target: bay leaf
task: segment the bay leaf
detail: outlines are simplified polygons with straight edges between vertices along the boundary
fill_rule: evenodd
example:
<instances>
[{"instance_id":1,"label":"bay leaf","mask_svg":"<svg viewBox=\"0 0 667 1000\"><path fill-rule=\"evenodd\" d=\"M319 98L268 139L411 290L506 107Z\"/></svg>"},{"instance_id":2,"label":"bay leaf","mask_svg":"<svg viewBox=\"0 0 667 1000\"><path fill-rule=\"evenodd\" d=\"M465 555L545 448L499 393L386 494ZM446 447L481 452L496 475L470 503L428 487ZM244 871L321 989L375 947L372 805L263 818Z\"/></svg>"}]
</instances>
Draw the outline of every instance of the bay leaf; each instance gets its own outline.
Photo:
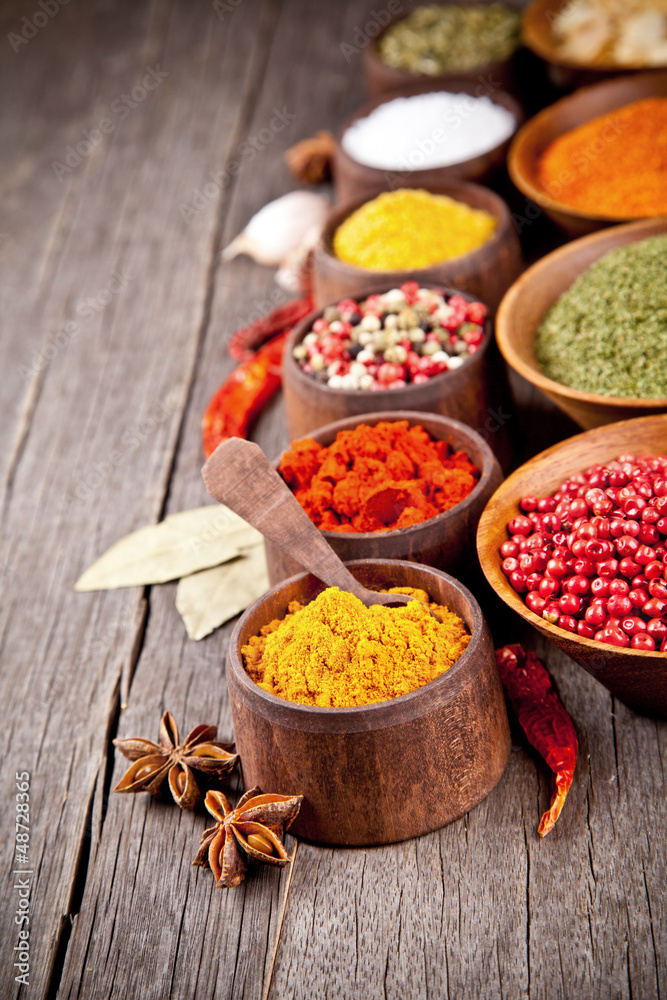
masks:
<instances>
[{"instance_id":1,"label":"bay leaf","mask_svg":"<svg viewBox=\"0 0 667 1000\"><path fill-rule=\"evenodd\" d=\"M79 592L145 585L167 582L225 562L238 556L240 552L262 542L262 535L236 514L223 505L215 504L170 515L158 524L143 527L119 540L86 570L77 581L74 589Z\"/></svg>"},{"instance_id":2,"label":"bay leaf","mask_svg":"<svg viewBox=\"0 0 667 1000\"><path fill-rule=\"evenodd\" d=\"M176 606L184 621L188 635L191 639L200 640L231 618L243 611L267 590L269 585L264 548L260 545L249 548L245 554L226 563L182 578L179 582L176 595Z\"/></svg>"}]
</instances>

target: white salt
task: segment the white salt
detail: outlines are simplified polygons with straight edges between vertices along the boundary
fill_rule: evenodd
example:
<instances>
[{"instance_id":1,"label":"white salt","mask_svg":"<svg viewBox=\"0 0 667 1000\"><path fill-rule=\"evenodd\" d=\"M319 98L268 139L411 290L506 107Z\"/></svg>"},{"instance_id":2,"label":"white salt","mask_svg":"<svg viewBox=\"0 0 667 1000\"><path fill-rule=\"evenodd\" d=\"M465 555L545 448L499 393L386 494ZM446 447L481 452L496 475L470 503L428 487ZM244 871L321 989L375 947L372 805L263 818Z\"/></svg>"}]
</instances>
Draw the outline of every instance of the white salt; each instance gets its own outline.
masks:
<instances>
[{"instance_id":1,"label":"white salt","mask_svg":"<svg viewBox=\"0 0 667 1000\"><path fill-rule=\"evenodd\" d=\"M396 98L380 105L367 116L354 122L342 136L342 149L357 162L379 169L405 171L452 165L485 153L505 141L515 131L516 121L512 113L486 96L476 98L464 93L431 92L407 97Z\"/></svg>"}]
</instances>

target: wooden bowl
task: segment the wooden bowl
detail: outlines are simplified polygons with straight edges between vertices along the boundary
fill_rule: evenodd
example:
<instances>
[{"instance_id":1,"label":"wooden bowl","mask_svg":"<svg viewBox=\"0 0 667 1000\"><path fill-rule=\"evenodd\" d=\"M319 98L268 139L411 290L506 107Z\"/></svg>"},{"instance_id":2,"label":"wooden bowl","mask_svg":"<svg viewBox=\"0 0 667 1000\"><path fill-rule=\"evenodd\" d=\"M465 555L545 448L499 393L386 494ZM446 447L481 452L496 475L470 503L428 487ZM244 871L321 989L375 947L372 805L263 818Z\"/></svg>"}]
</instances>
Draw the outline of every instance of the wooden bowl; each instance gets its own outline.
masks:
<instances>
[{"instance_id":1,"label":"wooden bowl","mask_svg":"<svg viewBox=\"0 0 667 1000\"><path fill-rule=\"evenodd\" d=\"M401 188L422 188L439 193L436 186L450 179L459 178L477 182L489 177L504 164L512 136L523 120L523 112L515 99L495 86L463 79L450 79L445 86L434 86L428 83L415 83L401 86L398 90L370 100L344 121L336 136L333 164L333 172L336 201L340 204L356 201L363 202L383 191ZM446 166L402 170L377 168L358 162L342 148L342 136L354 122L369 115L378 106L396 98L411 96L437 90L467 94L473 97L488 96L493 102L507 109L515 118L515 129L503 142L475 157Z\"/></svg>"},{"instance_id":2,"label":"wooden bowl","mask_svg":"<svg viewBox=\"0 0 667 1000\"><path fill-rule=\"evenodd\" d=\"M584 85L608 76L645 70L649 67L637 65L620 65L610 60L601 60L594 63L570 60L560 55L552 27L555 17L572 0L534 0L526 8L523 15L521 27L521 37L524 44L549 65L552 78L557 85L567 87Z\"/></svg>"},{"instance_id":3,"label":"wooden bowl","mask_svg":"<svg viewBox=\"0 0 667 1000\"><path fill-rule=\"evenodd\" d=\"M334 233L345 219L369 199L365 198L332 210L313 254L313 290L316 306L321 308L346 296L362 297L381 287L388 290L410 280L417 280L421 285L440 284L461 290L483 301L494 314L504 293L521 271L522 261L519 239L507 205L499 196L487 189L458 179L451 178L429 186L431 193L446 195L473 208L487 211L498 220L496 229L489 239L472 251L426 267L396 270L372 270L347 263L336 257L332 249Z\"/></svg>"},{"instance_id":4,"label":"wooden bowl","mask_svg":"<svg viewBox=\"0 0 667 1000\"><path fill-rule=\"evenodd\" d=\"M313 575L302 574L271 590L242 614L231 637L227 663L227 675L237 751L241 754L244 783L278 793L305 795L293 832L310 840L332 844L367 845L396 842L426 833L455 820L479 803L498 782L507 764L510 742L505 706L496 667L492 639L476 599L457 580L434 569L400 561L371 560L349 563L349 568L366 587L405 586L425 588L434 601L447 605L464 619L472 635L469 646L451 669L424 687L393 700L355 708L319 708L294 704L267 693L250 679L243 668L240 649L265 623L285 615L289 600L311 601L324 587Z\"/></svg>"},{"instance_id":5,"label":"wooden bowl","mask_svg":"<svg viewBox=\"0 0 667 1000\"><path fill-rule=\"evenodd\" d=\"M511 179L523 194L535 203L571 237L583 235L616 223L629 220L602 214L586 213L570 206L549 195L540 184L537 171L539 158L552 141L575 128L593 119L645 98L667 96L667 72L654 72L619 77L585 87L547 107L521 127L510 147L508 158L508 168Z\"/></svg>"},{"instance_id":6,"label":"wooden bowl","mask_svg":"<svg viewBox=\"0 0 667 1000\"><path fill-rule=\"evenodd\" d=\"M519 277L503 299L496 318L496 339L501 352L510 367L544 393L577 423L587 429L629 418L667 411L667 398L641 399L598 395L570 388L548 378L541 372L534 353L534 343L537 330L546 312L588 267L609 251L667 231L667 219L656 218L632 223L600 231L563 246L540 260Z\"/></svg>"},{"instance_id":7,"label":"wooden bowl","mask_svg":"<svg viewBox=\"0 0 667 1000\"><path fill-rule=\"evenodd\" d=\"M659 454L667 454L667 414L637 418L594 429L566 440L537 455L510 475L492 497L480 520L477 536L478 553L482 568L490 584L505 603L573 659L628 706L639 712L667 717L667 654L620 648L576 636L547 622L529 610L520 596L511 587L502 571L499 547L508 537L506 524L519 510L519 500L527 494L550 495L569 476L597 463L605 463L624 453L645 452Z\"/></svg>"},{"instance_id":8,"label":"wooden bowl","mask_svg":"<svg viewBox=\"0 0 667 1000\"><path fill-rule=\"evenodd\" d=\"M497 402L493 379L499 377L497 366L489 364L489 353L495 351L491 323L487 318L484 339L478 351L459 368L434 377L419 385L409 384L403 388L369 391L331 388L305 375L292 356L293 350L311 328L314 321L322 314L323 310L307 317L295 327L287 341L283 357L283 392L290 441L299 439L324 426L349 417L363 418L377 411L416 411L443 415L467 424L495 445L504 429L492 417L493 407ZM386 291L393 286L389 284L379 290L376 285L370 292ZM450 295L454 289L443 289ZM459 292L469 299L475 297Z\"/></svg>"},{"instance_id":9,"label":"wooden bowl","mask_svg":"<svg viewBox=\"0 0 667 1000\"><path fill-rule=\"evenodd\" d=\"M310 435L322 445L330 445L340 431L351 430L362 422L374 426L381 421L407 420L410 425L421 425L434 439L449 441L455 450L462 449L481 472L480 479L470 494L453 508L417 525L389 531L359 533L323 531L326 540L343 561L377 558L383 560L402 559L430 565L451 573L464 572L475 563L475 532L480 515L490 497L502 480L501 469L489 445L479 434L460 422L442 416L410 411L391 410L344 419L320 428ZM265 544L269 579L273 585L305 569L295 560L267 540Z\"/></svg>"},{"instance_id":10,"label":"wooden bowl","mask_svg":"<svg viewBox=\"0 0 667 1000\"><path fill-rule=\"evenodd\" d=\"M504 89L513 90L516 86L513 55L504 60L480 65L471 70L433 75L412 72L387 65L380 57L378 51L379 42L383 34L395 24L408 16L411 11L407 11L392 18L374 40L364 47L362 57L362 63L367 91L371 97L376 97L420 82L430 90L451 89L450 84L452 80L479 84L481 80L491 80Z\"/></svg>"}]
</instances>

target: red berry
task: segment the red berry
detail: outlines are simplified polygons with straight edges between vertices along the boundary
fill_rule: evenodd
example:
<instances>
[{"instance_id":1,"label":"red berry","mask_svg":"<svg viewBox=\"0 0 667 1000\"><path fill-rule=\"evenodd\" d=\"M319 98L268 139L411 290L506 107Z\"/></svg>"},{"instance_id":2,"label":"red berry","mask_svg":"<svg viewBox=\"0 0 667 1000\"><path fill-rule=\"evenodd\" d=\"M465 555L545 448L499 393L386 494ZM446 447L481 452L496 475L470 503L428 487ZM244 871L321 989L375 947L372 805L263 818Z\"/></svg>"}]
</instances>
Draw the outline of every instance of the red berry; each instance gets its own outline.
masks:
<instances>
[{"instance_id":1,"label":"red berry","mask_svg":"<svg viewBox=\"0 0 667 1000\"><path fill-rule=\"evenodd\" d=\"M594 638L596 629L591 625L582 619L577 622L577 632L579 636L590 639Z\"/></svg>"},{"instance_id":2,"label":"red berry","mask_svg":"<svg viewBox=\"0 0 667 1000\"><path fill-rule=\"evenodd\" d=\"M540 584L538 589L541 596L545 598L556 596L560 593L560 583L556 579L545 577Z\"/></svg>"},{"instance_id":3,"label":"red berry","mask_svg":"<svg viewBox=\"0 0 667 1000\"><path fill-rule=\"evenodd\" d=\"M654 578L649 581L648 588L650 596L654 598L659 598L663 600L667 600L667 582L663 579Z\"/></svg>"},{"instance_id":4,"label":"red berry","mask_svg":"<svg viewBox=\"0 0 667 1000\"><path fill-rule=\"evenodd\" d=\"M563 614L559 616L557 624L561 628L573 633L577 632L577 621L573 616Z\"/></svg>"},{"instance_id":5,"label":"red berry","mask_svg":"<svg viewBox=\"0 0 667 1000\"><path fill-rule=\"evenodd\" d=\"M640 547L639 541L634 537L630 535L624 535L616 539L615 545L616 551L620 557L630 556L634 556Z\"/></svg>"},{"instance_id":6,"label":"red berry","mask_svg":"<svg viewBox=\"0 0 667 1000\"><path fill-rule=\"evenodd\" d=\"M520 500L519 505L522 511L526 512L536 511L538 501L537 497L533 495L527 495Z\"/></svg>"},{"instance_id":7,"label":"red berry","mask_svg":"<svg viewBox=\"0 0 667 1000\"><path fill-rule=\"evenodd\" d=\"M610 586L610 582L607 578L597 577L591 581L591 590L595 597L607 597L611 594Z\"/></svg>"},{"instance_id":8,"label":"red berry","mask_svg":"<svg viewBox=\"0 0 667 1000\"><path fill-rule=\"evenodd\" d=\"M652 618L646 625L646 632L655 640L656 644L662 643L667 637L667 623L663 622L660 618Z\"/></svg>"},{"instance_id":9,"label":"red berry","mask_svg":"<svg viewBox=\"0 0 667 1000\"><path fill-rule=\"evenodd\" d=\"M667 601L658 597L651 597L647 603L643 606L642 611L649 619L654 618L661 618L665 616L667 612Z\"/></svg>"},{"instance_id":10,"label":"red berry","mask_svg":"<svg viewBox=\"0 0 667 1000\"><path fill-rule=\"evenodd\" d=\"M609 614L619 617L627 616L631 613L633 606L631 600L627 595L617 594L613 594L608 601L607 607Z\"/></svg>"},{"instance_id":11,"label":"red berry","mask_svg":"<svg viewBox=\"0 0 667 1000\"><path fill-rule=\"evenodd\" d=\"M651 651L655 650L655 641L647 632L638 632L632 636L630 645L632 649L647 651Z\"/></svg>"},{"instance_id":12,"label":"red berry","mask_svg":"<svg viewBox=\"0 0 667 1000\"><path fill-rule=\"evenodd\" d=\"M528 609L540 616L546 604L546 600L536 591L531 591L526 594L525 601Z\"/></svg>"},{"instance_id":13,"label":"red berry","mask_svg":"<svg viewBox=\"0 0 667 1000\"><path fill-rule=\"evenodd\" d=\"M591 604L586 610L584 614L584 618L587 623L593 626L598 626L602 625L606 618L606 611L600 604Z\"/></svg>"},{"instance_id":14,"label":"red berry","mask_svg":"<svg viewBox=\"0 0 667 1000\"><path fill-rule=\"evenodd\" d=\"M515 541L507 540L500 545L500 553L503 559L510 557L517 557L519 553L519 546Z\"/></svg>"},{"instance_id":15,"label":"red berry","mask_svg":"<svg viewBox=\"0 0 667 1000\"><path fill-rule=\"evenodd\" d=\"M509 580L511 585L516 592L521 593L526 592L527 588L526 581L526 574L519 570L515 570L509 574Z\"/></svg>"},{"instance_id":16,"label":"red berry","mask_svg":"<svg viewBox=\"0 0 667 1000\"><path fill-rule=\"evenodd\" d=\"M635 575L641 567L632 557L627 556L619 561L619 570L622 575L626 577L631 578Z\"/></svg>"},{"instance_id":17,"label":"red berry","mask_svg":"<svg viewBox=\"0 0 667 1000\"><path fill-rule=\"evenodd\" d=\"M602 561L597 564L597 571L600 576L612 578L618 574L619 568L618 559L610 558Z\"/></svg>"},{"instance_id":18,"label":"red berry","mask_svg":"<svg viewBox=\"0 0 667 1000\"><path fill-rule=\"evenodd\" d=\"M612 579L609 584L609 591L610 595L626 595L629 593L630 587L628 583L624 580L618 579Z\"/></svg>"},{"instance_id":19,"label":"red berry","mask_svg":"<svg viewBox=\"0 0 667 1000\"><path fill-rule=\"evenodd\" d=\"M628 592L628 596L634 608L643 608L649 599L649 595L648 592L640 588L634 588Z\"/></svg>"},{"instance_id":20,"label":"red berry","mask_svg":"<svg viewBox=\"0 0 667 1000\"><path fill-rule=\"evenodd\" d=\"M508 525L508 529L512 535L519 535L528 536L532 531L532 525L529 519L522 515L518 515L511 519Z\"/></svg>"},{"instance_id":21,"label":"red berry","mask_svg":"<svg viewBox=\"0 0 667 1000\"><path fill-rule=\"evenodd\" d=\"M621 623L621 626L625 632L631 636L640 633L645 632L646 626L645 620L637 616L624 617Z\"/></svg>"}]
</instances>

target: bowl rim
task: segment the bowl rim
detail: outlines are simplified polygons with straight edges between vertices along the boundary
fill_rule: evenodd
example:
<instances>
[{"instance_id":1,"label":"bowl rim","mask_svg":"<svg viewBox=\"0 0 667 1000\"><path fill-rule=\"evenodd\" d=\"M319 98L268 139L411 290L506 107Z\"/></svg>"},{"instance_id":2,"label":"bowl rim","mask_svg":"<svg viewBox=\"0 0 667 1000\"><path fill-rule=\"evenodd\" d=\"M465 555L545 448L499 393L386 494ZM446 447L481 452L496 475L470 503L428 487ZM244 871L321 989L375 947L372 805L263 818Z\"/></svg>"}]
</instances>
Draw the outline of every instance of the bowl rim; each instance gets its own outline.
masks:
<instances>
[{"instance_id":1,"label":"bowl rim","mask_svg":"<svg viewBox=\"0 0 667 1000\"><path fill-rule=\"evenodd\" d=\"M469 494L451 508L421 522L407 527L375 532L342 532L319 529L329 543L335 538L350 542L357 540L361 542L379 538L403 539L420 534L425 525L437 526L444 523L448 515L459 514L472 506L478 499L498 463L496 456L486 440L474 429L460 421L441 414L424 411L398 410L379 410L356 416L352 415L314 429L306 438L324 432L329 433L339 426L342 431L344 426L354 420L361 424L368 422L369 418L376 423L384 420L395 422L402 420L414 421L411 426L420 425L426 420L446 423L455 432L477 438L485 460L484 466L480 470L480 477ZM276 467L283 456L289 449L285 449L275 461ZM338 432L334 431L334 439Z\"/></svg>"},{"instance_id":2,"label":"bowl rim","mask_svg":"<svg viewBox=\"0 0 667 1000\"><path fill-rule=\"evenodd\" d=\"M310 313L296 324L287 339L283 357L283 368L289 368L291 376L297 378L300 383L325 394L330 394L347 398L360 398L360 393L367 393L367 390L336 388L317 382L304 373L292 356L292 351L303 339L316 319L322 316L325 310L336 303L329 304ZM487 309L487 315L484 321L484 338L478 349L461 367L473 363L475 359L481 360L488 350L493 338L493 325L490 309L483 303ZM444 392L447 377L456 376L460 369L456 368L432 377L427 383L418 384L408 383L399 391L417 393L424 386L442 387ZM471 294L448 286L424 282L422 286L442 291L449 296L456 294L470 302L482 302L479 298ZM378 411L385 409L379 405L386 400L388 410L392 394L397 390L385 389L372 393L378 401ZM370 291L360 296L355 293L353 297L356 302L373 294L383 294L397 286L393 283L379 291Z\"/></svg>"},{"instance_id":3,"label":"bowl rim","mask_svg":"<svg viewBox=\"0 0 667 1000\"><path fill-rule=\"evenodd\" d=\"M475 256L500 247L511 224L510 208L497 193L488 188L462 177L452 176L437 182L439 187L452 187L457 189L456 194L430 191L428 183L421 187L396 188L391 191L382 191L378 194L364 197L333 206L328 215L320 236L314 248L314 256L326 259L328 265L359 276L368 275L369 284L382 280L382 276L391 274L405 277L401 280L419 280L423 277L423 285L433 283L432 275L433 269L464 261L474 260ZM478 246L461 254L419 267L384 269L379 270L367 268L344 261L333 254L332 241L335 230L356 210L385 193L391 193L398 190L424 190L430 194L443 194L465 204L470 208L478 209L465 198L472 193L481 192L490 205L482 209L496 218L497 226L490 236ZM455 290L462 295L468 294Z\"/></svg>"},{"instance_id":4,"label":"bowl rim","mask_svg":"<svg viewBox=\"0 0 667 1000\"><path fill-rule=\"evenodd\" d=\"M510 586L501 570L499 553L487 554L481 543L482 535L491 533L491 525L497 526L497 532L506 531L506 523L499 524L495 508L499 502L516 493L516 512L519 513L518 497L526 491L519 492L517 487L537 465L543 466L557 454L584 441L594 443L599 438L608 438L610 430L635 425L639 421L664 422L667 434L667 413L638 417L594 428L558 442L532 457L511 473L491 496L480 518L476 536L478 558L486 580L498 596L527 622L555 640L562 639L600 653L628 654L644 659L651 659L657 656L667 658L667 653L618 647L580 636L550 623L530 610L520 596ZM596 459L591 455L589 465Z\"/></svg>"},{"instance_id":5,"label":"bowl rim","mask_svg":"<svg viewBox=\"0 0 667 1000\"><path fill-rule=\"evenodd\" d=\"M393 67L383 61L378 52L378 46L381 39L394 25L408 17L414 10L405 11L399 10L379 33L364 49L363 58L372 64L376 64L397 74L403 74L406 84L413 80L438 82L447 80L462 73L491 74L511 62L521 46L522 42L520 37L511 54L504 59L480 64L467 71L463 70L452 71L451 77L446 71L438 74L414 73L401 67ZM447 6L451 5L451 0L431 0L429 6ZM477 5L490 5L495 0L476 0Z\"/></svg>"},{"instance_id":6,"label":"bowl rim","mask_svg":"<svg viewBox=\"0 0 667 1000\"><path fill-rule=\"evenodd\" d=\"M580 104L586 104L590 93L599 94L605 91L622 91L638 83L649 82L664 82L667 78L667 68L616 76L584 86L550 104L521 125L511 140L507 158L507 168L512 182L527 197L545 210L585 221L612 224L618 224L658 217L622 217L606 214L587 212L553 198L542 188L538 186L518 168L519 156L524 147L530 144L542 123L550 121L563 110L577 109ZM575 125L558 132L551 138L550 142L603 115L630 105L649 96L631 98L605 111L585 117Z\"/></svg>"},{"instance_id":7,"label":"bowl rim","mask_svg":"<svg viewBox=\"0 0 667 1000\"><path fill-rule=\"evenodd\" d=\"M643 64L619 64L612 61L592 62L581 62L557 55L555 44L543 44L540 35L535 30L535 25L550 13L554 15L558 14L571 0L532 0L524 9L521 21L521 39L523 44L537 55L552 65L569 69L603 73L615 72L620 73L629 73L649 69L667 68L667 62L654 67L648 67ZM553 33L550 29L549 37L553 40Z\"/></svg>"},{"instance_id":8,"label":"bowl rim","mask_svg":"<svg viewBox=\"0 0 667 1000\"><path fill-rule=\"evenodd\" d=\"M601 230L568 242L542 257L523 272L505 293L496 313L495 328L498 347L506 362L525 379L547 393L594 406L639 409L662 407L667 408L667 397L623 397L595 394L567 386L547 377L537 367L533 368L524 361L516 351L509 331L512 327L511 313L519 297L529 294L530 284L554 270L576 253L580 247L603 243L619 232L626 233L630 238L623 243L604 251L589 267L611 251L660 234L647 232L657 227L667 234L667 216L637 220ZM571 285L556 297L553 304L569 289ZM537 327L534 332L530 350L533 350ZM542 316L540 322L544 319L546 312Z\"/></svg>"},{"instance_id":9,"label":"bowl rim","mask_svg":"<svg viewBox=\"0 0 667 1000\"><path fill-rule=\"evenodd\" d=\"M381 729L393 724L391 718L395 709L405 723L404 706L412 707L415 716L422 714L419 703L426 697L432 704L444 686L453 688L449 694L456 694L467 664L479 658L479 648L489 630L480 603L465 585L449 574L433 567L402 560L370 558L349 561L344 564L350 569L361 565L396 566L422 571L428 576L437 576L445 579L468 603L472 627L463 619L471 637L468 646L451 667L426 684L398 697L365 705L337 707L304 705L281 698L266 691L250 678L243 665L240 647L240 636L246 621L270 597L291 585L310 577L319 579L309 572L298 573L269 589L246 609L236 623L229 641L227 663L245 696L252 699L256 711L274 720L276 710L281 714L289 715L292 725L298 718L303 728L325 728L335 731L355 732ZM326 589L326 584L322 584L320 591ZM323 727L325 721L333 724Z\"/></svg>"},{"instance_id":10,"label":"bowl rim","mask_svg":"<svg viewBox=\"0 0 667 1000\"><path fill-rule=\"evenodd\" d=\"M345 161L348 167L360 168L381 177L391 174L405 176L413 182L423 177L425 181L438 171L451 172L452 176L457 175L457 171L467 168L471 169L480 160L480 169L484 160L497 158L509 144L525 120L523 108L515 98L505 89L493 86L485 88L484 84L460 77L453 76L433 86L429 85L429 78L418 79L383 93L366 101L344 119L334 134L335 142L335 156ZM407 98L440 91L454 94L463 93L474 98L486 96L494 103L508 111L514 119L514 126L505 139L482 152L463 160L416 169L404 170L394 167L379 167L367 164L354 158L343 148L343 136L353 123L369 116L378 106L400 98Z\"/></svg>"}]
</instances>

